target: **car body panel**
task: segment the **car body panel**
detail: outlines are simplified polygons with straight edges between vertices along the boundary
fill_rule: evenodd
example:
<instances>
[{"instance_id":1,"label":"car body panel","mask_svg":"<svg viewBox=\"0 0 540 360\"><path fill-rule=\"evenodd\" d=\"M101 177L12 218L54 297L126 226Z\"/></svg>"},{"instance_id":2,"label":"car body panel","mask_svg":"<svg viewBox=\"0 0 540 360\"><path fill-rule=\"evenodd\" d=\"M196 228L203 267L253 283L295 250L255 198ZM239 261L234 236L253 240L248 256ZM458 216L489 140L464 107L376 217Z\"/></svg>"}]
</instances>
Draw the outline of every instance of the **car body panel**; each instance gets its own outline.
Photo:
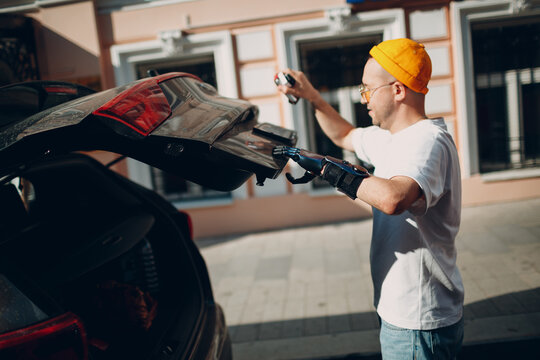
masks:
<instances>
[{"instance_id":1,"label":"car body panel","mask_svg":"<svg viewBox=\"0 0 540 360\"><path fill-rule=\"evenodd\" d=\"M272 148L285 143L277 139L253 133L253 128L257 125L258 108L246 101L221 97L213 87L188 74L172 73L148 78L123 86L75 99L5 126L0 133L0 162L3 168L10 168L48 155L81 150L106 150L123 154L214 189L228 191L235 189L255 173L261 182L266 178L276 178L286 164L286 160L272 157ZM128 97L135 98L135 102L147 94L142 91L158 84L170 107L170 114L147 133L126 123L102 110L112 102L123 104ZM133 109L121 110L127 113ZM295 138L287 140L295 142Z\"/></svg>"}]
</instances>

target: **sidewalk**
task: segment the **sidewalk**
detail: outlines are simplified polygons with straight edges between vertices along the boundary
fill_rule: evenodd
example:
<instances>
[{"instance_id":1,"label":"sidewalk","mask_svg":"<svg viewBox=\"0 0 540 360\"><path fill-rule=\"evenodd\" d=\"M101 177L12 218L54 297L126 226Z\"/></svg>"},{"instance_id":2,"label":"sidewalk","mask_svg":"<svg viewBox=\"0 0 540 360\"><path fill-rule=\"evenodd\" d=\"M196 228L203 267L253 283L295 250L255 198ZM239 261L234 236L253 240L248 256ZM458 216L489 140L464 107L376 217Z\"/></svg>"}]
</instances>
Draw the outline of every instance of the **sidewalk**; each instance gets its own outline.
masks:
<instances>
[{"instance_id":1,"label":"sidewalk","mask_svg":"<svg viewBox=\"0 0 540 360\"><path fill-rule=\"evenodd\" d=\"M232 335L234 360L273 359L313 359L351 354L371 354L379 352L377 319L372 304L373 291L369 267L369 246L371 235L371 219L347 222L261 233L197 240L208 266L216 299L222 305ZM536 337L540 338L540 199L465 208L462 213L462 226L457 239L458 263L465 284L465 345L470 344Z\"/></svg>"}]
</instances>

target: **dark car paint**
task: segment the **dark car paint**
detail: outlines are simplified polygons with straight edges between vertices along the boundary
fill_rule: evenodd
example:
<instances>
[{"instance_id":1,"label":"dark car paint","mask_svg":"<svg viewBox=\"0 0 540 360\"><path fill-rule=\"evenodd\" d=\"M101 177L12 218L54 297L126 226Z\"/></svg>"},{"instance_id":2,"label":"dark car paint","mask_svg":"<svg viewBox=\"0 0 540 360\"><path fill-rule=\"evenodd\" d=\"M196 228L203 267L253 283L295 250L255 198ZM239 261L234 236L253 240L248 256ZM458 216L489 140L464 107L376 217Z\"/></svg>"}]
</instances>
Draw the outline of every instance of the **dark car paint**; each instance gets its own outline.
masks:
<instances>
[{"instance_id":1,"label":"dark car paint","mask_svg":"<svg viewBox=\"0 0 540 360\"><path fill-rule=\"evenodd\" d=\"M214 88L191 77L179 75L159 83L171 105L172 113L168 119L147 136L142 136L120 123L106 117L92 115L94 111L115 97L136 85L149 80L145 79L127 85L82 97L44 111L4 127L0 135L0 162L2 168L11 168L48 155L80 150L105 150L123 154L216 190L229 191L236 189L255 173L261 183L266 178L276 178L286 164L286 160L272 157L272 148L285 143L253 133L253 127L257 124L258 108L245 101L221 97Z\"/></svg>"},{"instance_id":2,"label":"dark car paint","mask_svg":"<svg viewBox=\"0 0 540 360\"><path fill-rule=\"evenodd\" d=\"M221 308L214 301L208 273L204 260L190 236L185 215L155 193L117 174L85 155L70 153L77 150L106 150L129 156L215 189L228 191L237 188L255 173L259 182L278 176L287 161L272 158L272 147L283 144L294 145L297 137L275 138L270 124L268 133L252 131L257 126L258 108L245 101L220 97L214 88L190 76L168 76L159 84L171 107L171 116L145 136L95 111L146 79L94 94L84 89L66 86L66 96L47 99L39 87L48 84L17 85L15 93L29 92L35 97L27 109L23 98L11 108L11 113L0 122L0 185L3 190L14 187L8 182L19 176L35 183L37 190L49 205L44 211L30 212L37 217L33 220L26 218L28 210L21 206L6 207L8 196L2 192L5 216L0 223L0 271L14 281L49 314L60 314L65 311L46 290L55 292L61 289L71 298L85 297L84 292L68 291L84 286L85 280L78 285L78 277L84 277L114 261L149 232L159 240L155 240L163 274L175 273L176 265L193 273L194 279L187 280L194 298L182 299L182 289L166 288L172 297L163 299L168 315L159 317L156 324L158 337L149 343L150 352L130 354L132 358L142 356L146 359L212 359L229 360L232 356L230 340ZM198 313L187 314L190 308L175 308L176 296L187 304L196 298ZM112 208L100 208L101 198L106 205L111 201ZM181 253L185 261L178 264L176 256ZM171 283L171 275L165 275L165 282ZM161 239L160 235L173 236L173 239ZM7 94L11 90L2 88L0 94ZM125 344L135 341L128 337ZM16 195L13 202L21 201Z\"/></svg>"},{"instance_id":3,"label":"dark car paint","mask_svg":"<svg viewBox=\"0 0 540 360\"><path fill-rule=\"evenodd\" d=\"M5 126L11 123L17 122L37 113L47 109L74 99L96 93L92 89L79 85L65 82L55 81L31 81L27 82L8 85L0 88L0 119L0 129Z\"/></svg>"}]
</instances>

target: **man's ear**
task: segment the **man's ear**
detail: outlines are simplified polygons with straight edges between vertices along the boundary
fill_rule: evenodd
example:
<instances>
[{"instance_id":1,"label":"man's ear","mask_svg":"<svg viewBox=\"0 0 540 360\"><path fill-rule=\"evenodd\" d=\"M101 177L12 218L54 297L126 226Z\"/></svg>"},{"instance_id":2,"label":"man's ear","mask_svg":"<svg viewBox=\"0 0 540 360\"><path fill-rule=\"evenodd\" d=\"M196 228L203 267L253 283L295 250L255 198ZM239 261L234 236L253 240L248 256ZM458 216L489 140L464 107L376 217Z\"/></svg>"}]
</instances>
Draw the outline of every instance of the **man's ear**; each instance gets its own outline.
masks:
<instances>
[{"instance_id":1,"label":"man's ear","mask_svg":"<svg viewBox=\"0 0 540 360\"><path fill-rule=\"evenodd\" d=\"M393 88L395 99L399 101L403 101L405 97L406 87L402 83L398 82L397 81L394 85L393 83Z\"/></svg>"}]
</instances>

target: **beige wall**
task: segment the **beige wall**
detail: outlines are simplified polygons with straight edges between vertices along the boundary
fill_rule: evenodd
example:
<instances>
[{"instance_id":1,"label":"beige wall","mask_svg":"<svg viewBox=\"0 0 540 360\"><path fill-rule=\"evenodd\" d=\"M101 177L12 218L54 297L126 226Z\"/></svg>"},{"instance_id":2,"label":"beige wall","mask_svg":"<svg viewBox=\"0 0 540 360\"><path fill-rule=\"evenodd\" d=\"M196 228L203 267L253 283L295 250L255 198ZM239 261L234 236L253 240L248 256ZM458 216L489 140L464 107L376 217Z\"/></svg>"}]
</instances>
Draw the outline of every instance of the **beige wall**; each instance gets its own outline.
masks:
<instances>
[{"instance_id":1,"label":"beige wall","mask_svg":"<svg viewBox=\"0 0 540 360\"><path fill-rule=\"evenodd\" d=\"M483 180L481 175L474 175L462 181L463 187L463 192L462 197L464 206L472 206L476 205L533 198L540 197L540 177L531 178L499 181L489 181Z\"/></svg>"},{"instance_id":2,"label":"beige wall","mask_svg":"<svg viewBox=\"0 0 540 360\"><path fill-rule=\"evenodd\" d=\"M216 207L204 209L191 209L186 211L191 217L193 222L194 234L196 238L221 235L242 233L272 229L279 229L302 225L311 225L366 218L371 216L371 208L366 204L358 201L355 203L344 195L324 196L313 197L306 194L291 195L260 198L253 198L246 200L239 200L229 206Z\"/></svg>"},{"instance_id":3,"label":"beige wall","mask_svg":"<svg viewBox=\"0 0 540 360\"><path fill-rule=\"evenodd\" d=\"M136 40L147 39L154 39L159 31L190 28L212 27L246 21L252 21L274 17L289 16L293 14L303 14L318 11L326 7L343 6L346 0L302 0L292 1L284 0L262 1L228 0L199 0L195 1L136 10L117 12L101 15L100 25L108 27L111 38L106 39L106 43L123 43Z\"/></svg>"}]
</instances>

